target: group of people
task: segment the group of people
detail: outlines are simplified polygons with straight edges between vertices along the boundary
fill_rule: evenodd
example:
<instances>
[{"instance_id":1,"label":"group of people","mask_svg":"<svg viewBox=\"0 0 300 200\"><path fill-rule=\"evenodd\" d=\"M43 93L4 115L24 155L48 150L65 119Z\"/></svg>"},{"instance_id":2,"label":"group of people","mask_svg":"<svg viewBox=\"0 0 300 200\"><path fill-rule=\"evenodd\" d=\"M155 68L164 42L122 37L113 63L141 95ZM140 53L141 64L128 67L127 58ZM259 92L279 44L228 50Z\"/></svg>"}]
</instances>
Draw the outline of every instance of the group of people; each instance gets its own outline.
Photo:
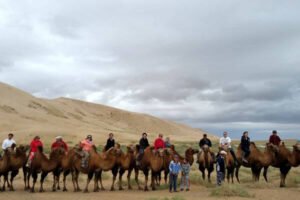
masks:
<instances>
[{"instance_id":1,"label":"group of people","mask_svg":"<svg viewBox=\"0 0 300 200\"><path fill-rule=\"evenodd\" d=\"M181 164L177 155L175 155L173 160L169 164L170 177L169 182L169 192L177 191L177 177L181 171L181 185L180 183L181 190L189 191L190 184L189 179L190 165L185 158ZM220 185L224 179L225 171L225 157L227 153L225 150L227 150L231 153L236 164L238 163L234 150L231 144L231 139L226 131L225 131L219 141L219 148L220 150L215 159L215 155L212 152L211 154L216 163L217 179L217 184ZM87 135L85 139L80 142L79 145L81 147L83 155L82 163L81 164L84 169L88 164L89 152L94 144L93 141L92 135ZM242 161L246 163L248 162L247 159L250 154L250 139L247 131L245 131L241 138L241 148L243 153L242 157ZM43 147L43 144L39 136L33 138L30 144L30 148L29 157L27 165L30 166L32 160L39 147ZM147 137L147 133L143 133L141 138L139 142L139 153L136 160L136 165L139 166L139 165L144 153L144 150L150 145ZM159 134L155 140L153 144L155 150L169 148L172 146L169 136L164 140L162 134ZM57 136L55 140L51 146L51 150L58 148L63 148L67 154L68 150L68 146L63 140L63 136ZM2 146L2 150L4 151L16 144L13 133L9 133L8 138L3 141ZM204 148L208 148L212 147L212 142L207 136L207 134L203 134L203 138L199 141L200 153ZM109 133L108 138L104 147L104 152L115 146L115 142L113 133ZM269 139L269 142L275 145L280 145L281 141L280 137L277 135L277 131L273 130L271 135Z\"/></svg>"}]
</instances>

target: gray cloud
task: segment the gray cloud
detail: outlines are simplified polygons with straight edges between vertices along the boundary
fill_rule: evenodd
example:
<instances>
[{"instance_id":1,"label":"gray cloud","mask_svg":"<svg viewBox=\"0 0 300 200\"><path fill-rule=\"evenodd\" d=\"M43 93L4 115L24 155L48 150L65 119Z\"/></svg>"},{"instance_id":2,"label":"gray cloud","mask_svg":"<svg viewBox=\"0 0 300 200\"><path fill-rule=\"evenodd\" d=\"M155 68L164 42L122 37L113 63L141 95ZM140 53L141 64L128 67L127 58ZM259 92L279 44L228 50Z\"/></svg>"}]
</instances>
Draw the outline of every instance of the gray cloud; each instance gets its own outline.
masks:
<instances>
[{"instance_id":1,"label":"gray cloud","mask_svg":"<svg viewBox=\"0 0 300 200\"><path fill-rule=\"evenodd\" d=\"M300 119L298 105L300 98L299 65L300 27L299 2L272 2L250 1L246 3L232 0L223 4L218 1L155 1L143 2L135 0L129 2L119 1L41 1L33 4L28 1L23 1L16 4L10 1L1 1L0 6L0 80L18 87L41 97L53 98L64 96L101 103L129 110L148 113L214 131L218 131L232 127L236 130L240 130L247 124L258 132L269 128L276 126L287 132L296 133Z\"/></svg>"}]
</instances>

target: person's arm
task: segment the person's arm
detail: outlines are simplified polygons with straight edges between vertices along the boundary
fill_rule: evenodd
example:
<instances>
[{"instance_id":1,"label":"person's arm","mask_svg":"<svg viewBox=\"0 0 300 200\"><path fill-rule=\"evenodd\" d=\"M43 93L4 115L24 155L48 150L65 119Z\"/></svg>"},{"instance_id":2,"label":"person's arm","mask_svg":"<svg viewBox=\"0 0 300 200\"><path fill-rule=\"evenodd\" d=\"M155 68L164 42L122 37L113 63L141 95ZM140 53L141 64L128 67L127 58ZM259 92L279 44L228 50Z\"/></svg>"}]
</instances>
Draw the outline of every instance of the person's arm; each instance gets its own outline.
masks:
<instances>
[{"instance_id":1,"label":"person's arm","mask_svg":"<svg viewBox=\"0 0 300 200\"><path fill-rule=\"evenodd\" d=\"M162 144L163 148L166 148L165 142L162 140Z\"/></svg>"},{"instance_id":2,"label":"person's arm","mask_svg":"<svg viewBox=\"0 0 300 200\"><path fill-rule=\"evenodd\" d=\"M199 142L199 147L201 148L203 145L203 140L202 138Z\"/></svg>"},{"instance_id":3,"label":"person's arm","mask_svg":"<svg viewBox=\"0 0 300 200\"><path fill-rule=\"evenodd\" d=\"M51 148L52 151L55 147L55 143L56 142L52 143Z\"/></svg>"},{"instance_id":4,"label":"person's arm","mask_svg":"<svg viewBox=\"0 0 300 200\"><path fill-rule=\"evenodd\" d=\"M146 138L146 143L145 148L149 146L148 138L147 140Z\"/></svg>"},{"instance_id":5,"label":"person's arm","mask_svg":"<svg viewBox=\"0 0 300 200\"><path fill-rule=\"evenodd\" d=\"M67 143L66 143L63 141L64 148L66 152L68 151L68 147Z\"/></svg>"},{"instance_id":6,"label":"person's arm","mask_svg":"<svg viewBox=\"0 0 300 200\"><path fill-rule=\"evenodd\" d=\"M222 147L222 138L220 138L219 143L219 147Z\"/></svg>"},{"instance_id":7,"label":"person's arm","mask_svg":"<svg viewBox=\"0 0 300 200\"><path fill-rule=\"evenodd\" d=\"M158 142L157 138L154 142L154 148L155 150L159 148L157 146L159 145L157 144Z\"/></svg>"},{"instance_id":8,"label":"person's arm","mask_svg":"<svg viewBox=\"0 0 300 200\"><path fill-rule=\"evenodd\" d=\"M5 139L2 144L2 150L5 150L6 148L6 139Z\"/></svg>"},{"instance_id":9,"label":"person's arm","mask_svg":"<svg viewBox=\"0 0 300 200\"><path fill-rule=\"evenodd\" d=\"M211 139L210 141L208 138L208 146L211 147L212 147Z\"/></svg>"},{"instance_id":10,"label":"person's arm","mask_svg":"<svg viewBox=\"0 0 300 200\"><path fill-rule=\"evenodd\" d=\"M171 174L173 170L172 171L173 167L173 162L171 161L169 165L169 170Z\"/></svg>"}]
</instances>

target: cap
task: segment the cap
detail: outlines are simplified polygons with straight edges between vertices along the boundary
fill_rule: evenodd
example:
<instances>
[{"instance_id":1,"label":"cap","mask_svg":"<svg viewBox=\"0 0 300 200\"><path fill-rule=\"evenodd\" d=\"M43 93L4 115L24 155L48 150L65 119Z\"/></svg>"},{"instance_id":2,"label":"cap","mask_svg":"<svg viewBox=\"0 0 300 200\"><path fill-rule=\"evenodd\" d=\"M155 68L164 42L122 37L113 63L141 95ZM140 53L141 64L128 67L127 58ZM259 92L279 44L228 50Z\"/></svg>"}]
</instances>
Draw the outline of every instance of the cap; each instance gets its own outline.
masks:
<instances>
[{"instance_id":1,"label":"cap","mask_svg":"<svg viewBox=\"0 0 300 200\"><path fill-rule=\"evenodd\" d=\"M227 152L223 150L222 151L221 149L220 154L227 155Z\"/></svg>"},{"instance_id":2,"label":"cap","mask_svg":"<svg viewBox=\"0 0 300 200\"><path fill-rule=\"evenodd\" d=\"M62 136L58 136L56 137L54 138L56 139L62 139Z\"/></svg>"}]
</instances>

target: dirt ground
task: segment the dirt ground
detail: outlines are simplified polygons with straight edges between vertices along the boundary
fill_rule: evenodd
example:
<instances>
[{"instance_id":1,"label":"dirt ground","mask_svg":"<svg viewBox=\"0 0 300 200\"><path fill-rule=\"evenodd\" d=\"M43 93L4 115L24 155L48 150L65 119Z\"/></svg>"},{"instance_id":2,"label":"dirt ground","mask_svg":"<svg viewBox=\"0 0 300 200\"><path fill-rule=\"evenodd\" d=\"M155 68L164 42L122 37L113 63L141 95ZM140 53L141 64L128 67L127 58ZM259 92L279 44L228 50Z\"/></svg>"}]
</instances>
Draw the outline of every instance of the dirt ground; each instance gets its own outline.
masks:
<instances>
[{"instance_id":1,"label":"dirt ground","mask_svg":"<svg viewBox=\"0 0 300 200\"><path fill-rule=\"evenodd\" d=\"M0 193L0 199L13 200L18 200L22 199L27 200L43 199L48 200L58 199L69 200L83 200L100 198L103 200L122 199L123 200L153 200L178 199L182 200L197 199L243 199L247 199L242 197L219 197L211 196L211 190L214 188L208 188L204 186L200 185L191 185L191 191L187 192L169 193L167 189L160 189L156 191L152 191L146 192L137 190L136 186L134 184L134 189L130 191L126 189L122 191L117 190L112 192L108 190L111 183L110 179L105 180L104 184L107 190L105 191L101 191L96 193L92 192L93 186L92 181L89 188L90 189L90 193L84 193L80 192L74 193L72 189L71 181L69 180L67 184L69 191L65 192L60 191L56 192L51 191L52 176L50 175L45 183L44 188L47 192L43 193L38 192L33 194L23 190L23 181L19 175L15 183L15 187L16 191L12 192L8 191ZM244 185L249 193L255 196L248 199L267 200L298 200L300 196L300 187L282 188L270 186L262 188L248 188ZM85 176L81 176L81 189L85 184ZM37 184L36 191L39 189L39 184Z\"/></svg>"}]
</instances>

